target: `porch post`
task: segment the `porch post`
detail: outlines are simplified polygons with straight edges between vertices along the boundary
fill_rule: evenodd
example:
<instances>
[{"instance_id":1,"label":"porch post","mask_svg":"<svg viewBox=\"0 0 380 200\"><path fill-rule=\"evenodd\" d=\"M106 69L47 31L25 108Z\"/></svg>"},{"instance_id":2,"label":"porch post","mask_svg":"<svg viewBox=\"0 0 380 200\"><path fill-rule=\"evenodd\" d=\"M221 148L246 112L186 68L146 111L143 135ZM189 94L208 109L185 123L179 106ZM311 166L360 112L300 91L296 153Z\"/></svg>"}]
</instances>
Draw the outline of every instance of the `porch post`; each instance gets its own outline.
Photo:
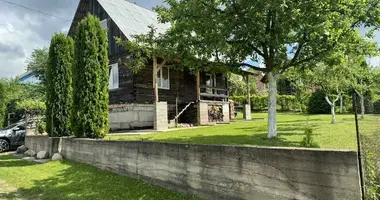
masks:
<instances>
[{"instance_id":1,"label":"porch post","mask_svg":"<svg viewBox=\"0 0 380 200\"><path fill-rule=\"evenodd\" d=\"M251 120L251 107L250 92L249 75L247 74L245 78L246 78L247 95L247 102L244 106L243 111L243 119L246 120Z\"/></svg>"},{"instance_id":2,"label":"porch post","mask_svg":"<svg viewBox=\"0 0 380 200\"><path fill-rule=\"evenodd\" d=\"M153 81L154 97L154 104L155 104L159 101L158 94L158 90L157 75L157 71L158 73L157 68L158 70L157 63L157 59L154 55L153 57Z\"/></svg>"},{"instance_id":3,"label":"porch post","mask_svg":"<svg viewBox=\"0 0 380 200\"><path fill-rule=\"evenodd\" d=\"M197 101L199 102L201 98L200 97L200 73L198 70L196 73L196 89Z\"/></svg>"}]
</instances>

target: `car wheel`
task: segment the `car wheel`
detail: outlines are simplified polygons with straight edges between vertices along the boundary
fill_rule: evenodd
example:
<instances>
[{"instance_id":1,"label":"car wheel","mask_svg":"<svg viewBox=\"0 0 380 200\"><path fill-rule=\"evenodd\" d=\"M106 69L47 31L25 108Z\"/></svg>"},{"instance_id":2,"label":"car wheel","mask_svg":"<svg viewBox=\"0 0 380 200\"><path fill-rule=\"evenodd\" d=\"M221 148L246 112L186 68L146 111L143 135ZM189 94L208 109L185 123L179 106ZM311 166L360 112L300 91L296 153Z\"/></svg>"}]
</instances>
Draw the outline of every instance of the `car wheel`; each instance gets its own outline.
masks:
<instances>
[{"instance_id":1,"label":"car wheel","mask_svg":"<svg viewBox=\"0 0 380 200\"><path fill-rule=\"evenodd\" d=\"M9 150L9 142L7 140L1 139L0 140L0 153L3 152L5 152Z\"/></svg>"}]
</instances>

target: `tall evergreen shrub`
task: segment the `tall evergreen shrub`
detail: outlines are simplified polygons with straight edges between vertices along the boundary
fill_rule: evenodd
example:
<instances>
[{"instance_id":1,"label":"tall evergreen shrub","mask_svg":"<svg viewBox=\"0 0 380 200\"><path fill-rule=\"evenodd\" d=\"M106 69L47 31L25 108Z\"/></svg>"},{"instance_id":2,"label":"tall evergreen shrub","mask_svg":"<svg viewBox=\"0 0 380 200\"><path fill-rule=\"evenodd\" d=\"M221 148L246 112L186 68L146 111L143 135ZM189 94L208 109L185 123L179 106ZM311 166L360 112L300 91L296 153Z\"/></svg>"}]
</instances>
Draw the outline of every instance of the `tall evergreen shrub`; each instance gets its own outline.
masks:
<instances>
[{"instance_id":1,"label":"tall evergreen shrub","mask_svg":"<svg viewBox=\"0 0 380 200\"><path fill-rule=\"evenodd\" d=\"M108 109L108 77L109 73L108 64L108 49L107 32L101 28L99 19L89 14L88 16L78 23L74 38L75 42L75 57L74 78L74 82L73 86L74 90L73 101L74 99L73 110L73 129L74 133L77 137L96 138L102 138L109 132Z\"/></svg>"},{"instance_id":2,"label":"tall evergreen shrub","mask_svg":"<svg viewBox=\"0 0 380 200\"><path fill-rule=\"evenodd\" d=\"M72 76L74 44L73 39L61 33L60 33L53 36L49 50L48 66L46 72L47 86L46 117L48 135L52 137L65 136L69 135L71 132L70 126L72 99Z\"/></svg>"}]
</instances>

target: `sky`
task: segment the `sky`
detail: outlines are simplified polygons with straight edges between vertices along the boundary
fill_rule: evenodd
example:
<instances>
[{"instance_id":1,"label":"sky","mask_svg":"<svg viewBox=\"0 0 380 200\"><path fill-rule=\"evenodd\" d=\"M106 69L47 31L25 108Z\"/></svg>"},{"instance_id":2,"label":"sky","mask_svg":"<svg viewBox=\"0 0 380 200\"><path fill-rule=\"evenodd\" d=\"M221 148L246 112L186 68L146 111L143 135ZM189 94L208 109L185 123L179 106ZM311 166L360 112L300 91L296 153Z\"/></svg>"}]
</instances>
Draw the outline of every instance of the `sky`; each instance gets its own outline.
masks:
<instances>
[{"instance_id":1,"label":"sky","mask_svg":"<svg viewBox=\"0 0 380 200\"><path fill-rule=\"evenodd\" d=\"M0 0L0 78L7 78L16 76L26 71L26 61L30 56L32 52L35 48L39 48L48 47L52 35L57 32L67 32L75 13L79 0ZM155 7L156 5L161 4L163 0L133 0L137 4L144 7L149 8ZM369 59L369 63L376 66L380 65L380 57ZM380 42L380 33L378 31L375 40ZM44 14L40 13L32 10L36 10L46 13ZM14 5L15 4L23 5L22 6Z\"/></svg>"},{"instance_id":2,"label":"sky","mask_svg":"<svg viewBox=\"0 0 380 200\"><path fill-rule=\"evenodd\" d=\"M0 78L7 78L16 76L25 72L26 70L26 61L30 56L32 52L35 48L39 48L48 47L51 38L54 33L59 32L67 33L76 10L79 0L0 0ZM150 9L158 4L162 4L162 0L133 0L136 4ZM45 14L30 10L33 9L47 13ZM24 6L24 7L18 6L13 4L18 4ZM55 16L47 15L49 14L53 14Z\"/></svg>"}]
</instances>

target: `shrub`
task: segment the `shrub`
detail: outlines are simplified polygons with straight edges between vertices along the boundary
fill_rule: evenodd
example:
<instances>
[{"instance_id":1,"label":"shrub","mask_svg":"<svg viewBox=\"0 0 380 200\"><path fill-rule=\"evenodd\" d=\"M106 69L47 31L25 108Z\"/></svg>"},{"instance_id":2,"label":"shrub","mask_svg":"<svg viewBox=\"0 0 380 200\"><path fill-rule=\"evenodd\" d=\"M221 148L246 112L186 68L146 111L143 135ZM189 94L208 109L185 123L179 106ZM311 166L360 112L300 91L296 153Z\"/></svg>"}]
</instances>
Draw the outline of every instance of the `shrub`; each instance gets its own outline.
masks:
<instances>
[{"instance_id":1,"label":"shrub","mask_svg":"<svg viewBox=\"0 0 380 200\"><path fill-rule=\"evenodd\" d=\"M309 127L305 129L304 133L305 135L302 141L301 140L301 145L302 147L313 148L319 148L319 145L315 142L313 140L313 132L312 128Z\"/></svg>"},{"instance_id":2,"label":"shrub","mask_svg":"<svg viewBox=\"0 0 380 200\"><path fill-rule=\"evenodd\" d=\"M321 90L317 90L317 91L313 93L309 99L308 106L308 113L313 114L328 114L331 112L331 108L329 104L326 102L325 97L325 92L324 92Z\"/></svg>"},{"instance_id":3,"label":"shrub","mask_svg":"<svg viewBox=\"0 0 380 200\"><path fill-rule=\"evenodd\" d=\"M73 126L74 132L77 137L97 138L103 138L109 131L108 110L108 101L109 97L108 80L109 70L107 32L101 28L99 19L88 13L87 17L78 23L75 34L75 53L74 82L73 86L74 90L73 101L74 99L73 110Z\"/></svg>"},{"instance_id":4,"label":"shrub","mask_svg":"<svg viewBox=\"0 0 380 200\"><path fill-rule=\"evenodd\" d=\"M378 101L375 101L373 105L374 109L374 113L376 114L380 114L380 100L376 100Z\"/></svg>"},{"instance_id":5,"label":"shrub","mask_svg":"<svg viewBox=\"0 0 380 200\"><path fill-rule=\"evenodd\" d=\"M48 136L52 137L65 136L70 135L71 130L71 126L70 122L71 118L72 96L72 72L73 64L74 44L72 39L61 33L53 36L49 50L48 66L46 71L47 89L46 116Z\"/></svg>"},{"instance_id":6,"label":"shrub","mask_svg":"<svg viewBox=\"0 0 380 200\"><path fill-rule=\"evenodd\" d=\"M380 136L376 135L371 136L361 136L363 165L364 165L365 190L366 199L371 200L380 200L380 148L377 147L380 142Z\"/></svg>"},{"instance_id":7,"label":"shrub","mask_svg":"<svg viewBox=\"0 0 380 200\"><path fill-rule=\"evenodd\" d=\"M277 101L280 108L283 111L297 110L299 107L298 101L294 95L277 95ZM251 97L251 108L254 110L264 110L267 108L268 102L268 96L266 95L254 95L252 96ZM245 104L247 100L247 96L231 96L230 99L232 100L237 104L241 106Z\"/></svg>"}]
</instances>

